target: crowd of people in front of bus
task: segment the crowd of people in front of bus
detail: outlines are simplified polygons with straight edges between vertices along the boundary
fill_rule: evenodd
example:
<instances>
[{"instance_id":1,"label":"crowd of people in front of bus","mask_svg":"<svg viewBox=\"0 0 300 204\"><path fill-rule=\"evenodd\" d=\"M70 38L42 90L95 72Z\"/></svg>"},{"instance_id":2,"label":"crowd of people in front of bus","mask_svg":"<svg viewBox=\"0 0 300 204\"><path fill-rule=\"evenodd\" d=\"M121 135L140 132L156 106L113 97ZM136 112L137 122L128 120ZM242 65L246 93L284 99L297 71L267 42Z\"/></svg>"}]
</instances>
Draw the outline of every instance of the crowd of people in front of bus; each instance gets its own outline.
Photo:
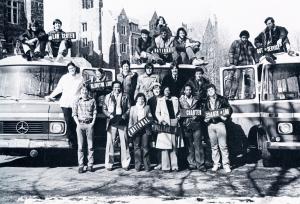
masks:
<instances>
[{"instance_id":1,"label":"crowd of people in front of bus","mask_svg":"<svg viewBox=\"0 0 300 204\"><path fill-rule=\"evenodd\" d=\"M216 171L222 166L226 173L231 172L227 142L226 123L230 117L232 110L228 102L231 95L224 97L216 93L216 87L205 77L204 66L196 66L193 77L185 81L178 64L191 63L195 65L204 64L201 60L195 57L195 52L199 50L200 42L189 40L185 28L179 28L176 37L171 39L171 32L164 19L160 17L157 24L157 30L152 41L147 30L142 30L142 36L138 43L137 54L137 59L144 63L144 74L139 75L130 70L130 62L126 60L122 61L120 72L117 76L117 80L112 83L112 90L107 95L102 86L97 88L97 83L106 81L105 72L100 68L96 71L97 80L85 84L82 77L78 72L78 67L72 62L67 65L69 72L61 78L56 88L46 99L50 100L62 92L60 102L67 125L67 133L70 144L77 144L78 152L79 174L84 172L84 160L83 139L87 139L88 149L87 154L87 171L94 171L93 167L94 161L93 127L95 123L97 112L102 112L107 118L106 128L107 132L107 140L105 158L105 168L109 171L113 170L114 165L116 136L120 139L121 163L122 169L129 170L133 159L136 171L140 171L143 166L145 171L151 171L150 151L155 148L157 160L155 169L160 169L166 172L179 170L179 159L178 155L185 147L188 151L187 162L190 169L197 169L203 172L212 167L212 171ZM240 39L233 42L229 51L229 58L232 68L232 76L238 77L238 72L233 66L254 64L258 59L253 45L249 40L249 31L241 31ZM255 40L255 46L265 46L272 43L290 50L287 34L287 30L283 27L275 26L273 17L269 17L265 21L267 27ZM169 131L159 128L155 130L151 125L139 126L138 130L131 138L133 142L134 158L130 156L129 137L129 129L145 118L151 118L153 124L163 127L169 127ZM225 108L229 110L228 114L211 117L196 114L191 117L182 117L181 110L195 110L210 111L219 110ZM154 73L154 63L162 63L171 62L170 73L161 80L159 76ZM157 48L164 48L175 45L176 52L170 53L153 53L150 49L154 42ZM233 90L234 83L230 81L224 85ZM268 61L275 60L270 55ZM204 140L206 144L206 149L203 145ZM234 94L236 92L231 90L230 93ZM91 89L94 90L91 96ZM155 144L151 146L153 140Z\"/></svg>"}]
</instances>

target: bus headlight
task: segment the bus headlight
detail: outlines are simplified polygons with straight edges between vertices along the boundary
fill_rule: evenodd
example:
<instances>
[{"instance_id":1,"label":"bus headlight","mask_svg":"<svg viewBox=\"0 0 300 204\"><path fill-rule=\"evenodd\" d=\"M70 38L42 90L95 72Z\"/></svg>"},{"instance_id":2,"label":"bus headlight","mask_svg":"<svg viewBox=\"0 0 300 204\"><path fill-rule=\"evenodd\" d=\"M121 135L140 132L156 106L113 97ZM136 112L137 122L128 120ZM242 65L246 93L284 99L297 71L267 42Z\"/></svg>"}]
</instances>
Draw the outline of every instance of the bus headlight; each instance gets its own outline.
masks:
<instances>
[{"instance_id":1,"label":"bus headlight","mask_svg":"<svg viewBox=\"0 0 300 204\"><path fill-rule=\"evenodd\" d=\"M278 126L278 132L281 134L289 134L293 132L293 127L292 123L279 123Z\"/></svg>"},{"instance_id":2,"label":"bus headlight","mask_svg":"<svg viewBox=\"0 0 300 204\"><path fill-rule=\"evenodd\" d=\"M64 127L64 123L62 122L50 122L49 128L49 132L55 134L61 134L63 133L65 128Z\"/></svg>"}]
</instances>

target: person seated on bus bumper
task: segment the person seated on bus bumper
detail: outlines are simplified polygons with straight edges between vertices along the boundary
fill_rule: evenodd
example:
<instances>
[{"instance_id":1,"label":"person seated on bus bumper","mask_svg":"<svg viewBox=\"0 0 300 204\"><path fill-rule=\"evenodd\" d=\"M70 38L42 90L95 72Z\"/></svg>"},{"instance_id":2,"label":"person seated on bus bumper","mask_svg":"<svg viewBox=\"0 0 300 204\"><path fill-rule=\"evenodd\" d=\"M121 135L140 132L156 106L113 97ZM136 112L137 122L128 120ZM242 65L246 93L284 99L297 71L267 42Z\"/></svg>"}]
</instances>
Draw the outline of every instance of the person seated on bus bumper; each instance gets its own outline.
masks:
<instances>
[{"instance_id":1,"label":"person seated on bus bumper","mask_svg":"<svg viewBox=\"0 0 300 204\"><path fill-rule=\"evenodd\" d=\"M97 107L95 99L91 98L89 95L90 91L88 87L84 85L81 89L81 94L79 98L74 102L72 109L72 115L77 126L76 129L78 145L78 164L79 166L78 173L83 173L84 169L84 152L83 147L84 141L86 138L88 148L87 153L88 151L87 160L88 160L87 171L93 172L95 170L93 169L94 159L93 130L96 118L97 112Z\"/></svg>"},{"instance_id":2,"label":"person seated on bus bumper","mask_svg":"<svg viewBox=\"0 0 300 204\"><path fill-rule=\"evenodd\" d=\"M61 30L62 24L61 20L57 19L56 18L53 22L53 26L54 30L50 31L48 34L48 41L46 49L50 58L57 57L56 60L59 61L64 57L66 56L68 52L68 48L71 48L72 44L71 40L69 39L62 39L62 34L66 34L65 33L62 29Z\"/></svg>"},{"instance_id":3,"label":"person seated on bus bumper","mask_svg":"<svg viewBox=\"0 0 300 204\"><path fill-rule=\"evenodd\" d=\"M35 20L33 20L30 24L29 22L29 27L19 38L20 42L21 41L24 52L23 57L27 59L29 61L33 59L31 58L43 58L45 53L45 49L47 41L47 35L43 29L41 28L39 23Z\"/></svg>"},{"instance_id":4,"label":"person seated on bus bumper","mask_svg":"<svg viewBox=\"0 0 300 204\"><path fill-rule=\"evenodd\" d=\"M173 56L175 61L179 64L189 64L198 65L206 64L208 63L201 59L197 59L196 53L199 52L201 43L199 41L195 41L188 38L187 39L187 34L186 30L182 27L177 30L177 32L176 36L174 40L174 44L175 50Z\"/></svg>"},{"instance_id":5,"label":"person seated on bus bumper","mask_svg":"<svg viewBox=\"0 0 300 204\"><path fill-rule=\"evenodd\" d=\"M229 155L228 150L226 138L227 136L225 124L232 112L231 106L226 98L220 95L216 94L216 89L215 85L211 84L207 86L207 96L208 96L206 101L203 105L203 111L216 111L223 108L227 108L230 109L230 114L225 116L225 115L218 116L211 118L205 116L204 120L208 126L208 134L210 139L212 154L212 159L214 164L212 170L213 172L217 171L220 167L220 160L222 156L223 169L226 173L230 173L231 171L229 159ZM219 156L221 151L221 157Z\"/></svg>"},{"instance_id":6,"label":"person seated on bus bumper","mask_svg":"<svg viewBox=\"0 0 300 204\"><path fill-rule=\"evenodd\" d=\"M264 22L265 23L267 27L255 38L254 43L257 48L265 48L269 46L276 45L280 48L280 52L288 52L291 50L290 43L288 37L288 31L285 27L277 26L275 25L275 21L273 17L267 17Z\"/></svg>"},{"instance_id":7,"label":"person seated on bus bumper","mask_svg":"<svg viewBox=\"0 0 300 204\"><path fill-rule=\"evenodd\" d=\"M169 52L163 53L165 52L159 53L161 52L157 52L153 53L156 62L160 64L165 64L166 62L170 63L174 61L173 55L174 43L173 45L174 37L170 36L169 37L168 30L166 27L161 27L160 30L160 35L155 38L153 42L153 47L155 52L156 49L154 48L159 48L157 49L164 48L169 48Z\"/></svg>"},{"instance_id":8,"label":"person seated on bus bumper","mask_svg":"<svg viewBox=\"0 0 300 204\"><path fill-rule=\"evenodd\" d=\"M153 58L154 58L151 52L152 52L153 48L152 39L149 35L149 31L145 29L142 29L141 32L141 36L142 37L138 38L138 43L136 47L136 57L135 55L136 60L140 63L152 62Z\"/></svg>"}]
</instances>

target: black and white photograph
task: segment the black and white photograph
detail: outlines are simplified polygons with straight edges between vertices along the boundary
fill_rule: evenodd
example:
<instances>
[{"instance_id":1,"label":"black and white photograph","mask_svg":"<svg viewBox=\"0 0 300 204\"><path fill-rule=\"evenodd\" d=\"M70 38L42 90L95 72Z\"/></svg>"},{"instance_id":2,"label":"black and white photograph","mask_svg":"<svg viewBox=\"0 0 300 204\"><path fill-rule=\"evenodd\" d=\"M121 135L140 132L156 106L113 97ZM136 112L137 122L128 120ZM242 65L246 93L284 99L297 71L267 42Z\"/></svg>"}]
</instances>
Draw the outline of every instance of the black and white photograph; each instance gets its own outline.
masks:
<instances>
[{"instance_id":1,"label":"black and white photograph","mask_svg":"<svg viewBox=\"0 0 300 204\"><path fill-rule=\"evenodd\" d=\"M0 0L0 204L125 204L149 203L166 204L300 204L300 27L296 21L300 18L300 3L294 0L122 0Z\"/></svg>"}]
</instances>

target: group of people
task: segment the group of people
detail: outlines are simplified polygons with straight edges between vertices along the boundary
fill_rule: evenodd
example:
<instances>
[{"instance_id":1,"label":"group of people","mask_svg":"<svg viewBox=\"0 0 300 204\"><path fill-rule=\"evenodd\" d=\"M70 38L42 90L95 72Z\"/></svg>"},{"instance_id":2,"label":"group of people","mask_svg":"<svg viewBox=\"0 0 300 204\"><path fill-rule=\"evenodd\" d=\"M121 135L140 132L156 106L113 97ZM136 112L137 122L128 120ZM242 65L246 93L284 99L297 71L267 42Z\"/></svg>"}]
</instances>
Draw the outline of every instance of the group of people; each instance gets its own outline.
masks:
<instances>
[{"instance_id":1,"label":"group of people","mask_svg":"<svg viewBox=\"0 0 300 204\"><path fill-rule=\"evenodd\" d=\"M62 60L68 53L68 49L72 47L72 41L64 36L65 32L62 29L62 21L56 18L53 22L53 30L48 33L45 32L38 21L34 20L29 24L28 28L19 38L16 43L16 47L15 52L16 54L20 54L29 61L36 59L43 58L47 55L51 60L55 58L58 62Z\"/></svg>"},{"instance_id":2,"label":"group of people","mask_svg":"<svg viewBox=\"0 0 300 204\"><path fill-rule=\"evenodd\" d=\"M292 55L293 51L291 49L290 43L288 37L288 33L287 28L275 25L275 21L273 17L267 17L264 22L266 24L266 28L254 39L254 45L248 40L250 36L249 32L246 30L241 31L239 35L240 39L234 41L231 45L229 51L229 61L230 65L233 69L230 73L228 79L225 84L225 95L230 99L234 99L237 95L238 86L241 79L241 70L236 70L234 66L239 66L252 65L264 59L269 63L274 64L276 59L275 55L269 53L267 48L272 46L276 46L278 50L274 50L273 53L280 52L286 52ZM259 48L262 52L256 52Z\"/></svg>"},{"instance_id":3,"label":"group of people","mask_svg":"<svg viewBox=\"0 0 300 204\"><path fill-rule=\"evenodd\" d=\"M191 54L193 48L198 46L199 42L192 42L186 38L186 31L182 28L178 29L177 38L171 40L170 32L161 16L158 21L159 34L155 34L154 41L149 36L149 32L142 31L142 38L139 42L139 59L145 62L144 73L140 75L130 70L130 62L126 60L122 61L120 72L117 76L117 80L112 83L112 90L108 94L104 91L106 79L104 71L100 68L96 71L96 79L84 82L82 76L77 73L79 69L72 61L67 65L69 72L60 79L56 88L46 99L51 100L62 92L60 102L67 125L67 134L70 145L78 143L78 152L79 174L84 172L84 160L83 139L87 137L88 151L88 158L87 171L94 171L93 167L94 161L93 127L95 123L97 112L102 112L107 118L106 126L107 138L105 157L105 168L109 171L113 170L115 154L115 143L117 136L120 140L121 158L121 167L128 171L132 160L129 149L129 137L132 137L134 152L134 163L136 171L141 171L143 166L145 171L151 171L150 153L151 149L155 149L157 160L157 165L154 169L160 169L166 172L179 171L178 155L184 147L188 150L187 162L190 169L197 169L204 172L212 166L212 171L216 171L222 166L226 173L231 172L226 136L226 123L230 117L232 110L228 102L231 95L221 96L216 93L216 87L205 77L203 68L197 66L193 77L185 81L182 75L176 60L171 60L170 73L162 78L154 73L153 61L158 62L155 54L161 58L168 59L165 54L151 52L148 48L155 42L157 47L165 48L171 44L176 46L176 56L181 59L198 60ZM253 45L248 41L249 31L241 31L240 39L233 42L229 51L229 57L232 68L232 75L237 75L238 73L234 66L247 65L257 62L257 54ZM255 40L255 45L264 47L268 45L277 44L280 48L284 47L290 50L286 28L275 26L273 17L269 17L265 21L267 27ZM185 111L193 112L187 117ZM225 114L217 112L226 109ZM156 144L151 147L152 140ZM206 149L203 145L204 140L206 144ZM175 57L174 52L170 56ZM225 84L225 88L231 84ZM208 114L214 110L214 114Z\"/></svg>"},{"instance_id":4,"label":"group of people","mask_svg":"<svg viewBox=\"0 0 300 204\"><path fill-rule=\"evenodd\" d=\"M148 62L162 64L174 62L177 64L186 64L201 65L206 64L203 58L199 57L200 45L202 44L198 41L195 41L189 38L188 39L186 28L181 27L177 30L175 38L172 35L172 33L165 20L161 15L157 20L153 34L151 36L149 31L145 29L141 29L141 36L138 41L136 48L135 62L140 63L146 63Z\"/></svg>"},{"instance_id":5,"label":"group of people","mask_svg":"<svg viewBox=\"0 0 300 204\"><path fill-rule=\"evenodd\" d=\"M178 65L172 63L170 73L161 80L159 76L153 73L154 67L152 63L145 63L145 73L138 76L136 73L131 72L129 61L125 60L121 64L121 71L117 76L117 80L112 83L112 90L108 94L101 91L97 85L105 81L105 74L100 67L96 74L97 79L85 82L78 72L78 68L72 61L67 65L69 72L60 79L56 88L46 99L49 101L54 99L58 94L62 93L60 102L67 125L67 134L71 146L77 142L78 152L79 174L84 172L84 159L83 139L87 138L87 171L94 171L93 167L94 161L93 127L95 123L97 112L102 111L107 118L106 126L107 136L105 159L105 168L109 171L113 170L115 154L115 143L117 136L120 141L121 163L122 169L129 170L133 159L129 150L129 137L132 137L134 152L134 164L136 171L144 170L151 171L150 153L154 148L157 160L155 169L160 169L166 172L179 171L178 155L185 147L188 151L187 161L190 169L197 169L204 172L211 167L213 171L217 171L221 166L220 151L221 151L223 168L227 172L231 171L228 158L228 150L226 142L226 133L225 124L230 114L213 118L205 118L203 114L186 117L181 116L181 110L191 110L212 111L230 107L226 98L216 94L216 87L204 77L204 70L200 67L196 68L194 76L187 81L183 81ZM134 134L129 135L129 129L147 117L151 122L142 124ZM208 148L204 148L203 141L207 144ZM155 146L151 145L154 140Z\"/></svg>"}]
</instances>

